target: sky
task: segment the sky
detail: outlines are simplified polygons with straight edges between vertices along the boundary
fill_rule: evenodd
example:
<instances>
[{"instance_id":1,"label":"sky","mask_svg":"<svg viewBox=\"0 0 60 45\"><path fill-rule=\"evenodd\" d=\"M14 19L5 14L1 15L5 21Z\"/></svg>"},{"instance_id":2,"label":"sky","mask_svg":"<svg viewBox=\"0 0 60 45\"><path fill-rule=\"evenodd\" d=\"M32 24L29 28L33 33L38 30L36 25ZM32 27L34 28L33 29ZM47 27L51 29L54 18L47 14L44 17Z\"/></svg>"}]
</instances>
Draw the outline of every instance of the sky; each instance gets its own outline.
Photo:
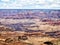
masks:
<instances>
[{"instance_id":1,"label":"sky","mask_svg":"<svg viewBox=\"0 0 60 45\"><path fill-rule=\"evenodd\" d=\"M60 0L0 0L0 9L60 9Z\"/></svg>"}]
</instances>

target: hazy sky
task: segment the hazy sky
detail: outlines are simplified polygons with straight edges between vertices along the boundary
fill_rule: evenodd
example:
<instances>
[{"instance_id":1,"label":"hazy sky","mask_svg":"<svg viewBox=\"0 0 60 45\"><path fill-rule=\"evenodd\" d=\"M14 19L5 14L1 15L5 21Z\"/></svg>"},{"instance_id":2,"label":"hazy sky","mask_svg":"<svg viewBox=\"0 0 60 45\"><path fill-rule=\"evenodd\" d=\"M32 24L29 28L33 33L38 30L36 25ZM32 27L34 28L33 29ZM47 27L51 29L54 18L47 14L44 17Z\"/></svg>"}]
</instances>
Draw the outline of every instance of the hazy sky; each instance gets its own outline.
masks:
<instances>
[{"instance_id":1,"label":"hazy sky","mask_svg":"<svg viewBox=\"0 0 60 45\"><path fill-rule=\"evenodd\" d=\"M0 0L0 9L60 9L60 0Z\"/></svg>"}]
</instances>

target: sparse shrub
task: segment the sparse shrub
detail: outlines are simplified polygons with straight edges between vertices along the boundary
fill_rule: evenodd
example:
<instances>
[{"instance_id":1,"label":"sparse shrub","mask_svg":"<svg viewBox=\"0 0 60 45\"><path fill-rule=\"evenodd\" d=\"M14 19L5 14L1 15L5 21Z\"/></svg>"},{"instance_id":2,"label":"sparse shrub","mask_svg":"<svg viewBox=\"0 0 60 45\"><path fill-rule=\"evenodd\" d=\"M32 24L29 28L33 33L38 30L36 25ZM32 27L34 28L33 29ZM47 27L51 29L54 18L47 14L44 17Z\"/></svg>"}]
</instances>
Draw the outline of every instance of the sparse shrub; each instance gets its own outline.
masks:
<instances>
[{"instance_id":1,"label":"sparse shrub","mask_svg":"<svg viewBox=\"0 0 60 45\"><path fill-rule=\"evenodd\" d=\"M18 40L26 40L29 39L25 36L18 36Z\"/></svg>"},{"instance_id":2,"label":"sparse shrub","mask_svg":"<svg viewBox=\"0 0 60 45\"><path fill-rule=\"evenodd\" d=\"M8 38L4 41L7 43L9 43L13 41L11 38Z\"/></svg>"}]
</instances>

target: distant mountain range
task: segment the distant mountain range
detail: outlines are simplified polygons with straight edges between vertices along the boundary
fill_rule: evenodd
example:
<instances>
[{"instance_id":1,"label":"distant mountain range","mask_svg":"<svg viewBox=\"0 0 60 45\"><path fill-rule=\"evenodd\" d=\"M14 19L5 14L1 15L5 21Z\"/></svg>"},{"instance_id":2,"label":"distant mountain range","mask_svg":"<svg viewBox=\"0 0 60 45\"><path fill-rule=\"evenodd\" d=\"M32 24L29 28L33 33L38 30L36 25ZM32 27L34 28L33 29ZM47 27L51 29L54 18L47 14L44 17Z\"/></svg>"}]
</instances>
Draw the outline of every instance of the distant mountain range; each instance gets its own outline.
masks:
<instances>
[{"instance_id":1,"label":"distant mountain range","mask_svg":"<svg viewBox=\"0 0 60 45\"><path fill-rule=\"evenodd\" d=\"M60 18L60 10L56 10L48 9L0 9L0 18L11 19L26 19L24 18L28 19L32 19L43 18L50 18L48 19L53 18Z\"/></svg>"},{"instance_id":2,"label":"distant mountain range","mask_svg":"<svg viewBox=\"0 0 60 45\"><path fill-rule=\"evenodd\" d=\"M52 9L0 9L0 25L4 25L5 26L11 27L12 29L15 29L15 30L20 30L20 31L22 30L25 31L25 30L31 30L32 29L32 30L40 30L40 29L43 29L44 26L47 28L44 28L44 29L52 28L52 27L54 27L54 29L57 29L58 28L59 31L60 26L56 26L56 27L53 26L52 27L50 25L47 25L45 26L45 23L42 23L44 22L47 21L47 22L51 22L49 24L53 25L54 24L55 25L55 24L57 25L57 24L60 25L60 22L59 23L56 23L54 22L57 19L60 21L60 10L52 10ZM54 20L54 21L51 21L50 19ZM43 25L41 27L38 26ZM46 21L45 19L47 19ZM40 21L43 21L43 22ZM56 21L56 22L58 22ZM54 22L54 23L53 22ZM59 27L59 28L58 28ZM51 29L50 30L51 30Z\"/></svg>"}]
</instances>

